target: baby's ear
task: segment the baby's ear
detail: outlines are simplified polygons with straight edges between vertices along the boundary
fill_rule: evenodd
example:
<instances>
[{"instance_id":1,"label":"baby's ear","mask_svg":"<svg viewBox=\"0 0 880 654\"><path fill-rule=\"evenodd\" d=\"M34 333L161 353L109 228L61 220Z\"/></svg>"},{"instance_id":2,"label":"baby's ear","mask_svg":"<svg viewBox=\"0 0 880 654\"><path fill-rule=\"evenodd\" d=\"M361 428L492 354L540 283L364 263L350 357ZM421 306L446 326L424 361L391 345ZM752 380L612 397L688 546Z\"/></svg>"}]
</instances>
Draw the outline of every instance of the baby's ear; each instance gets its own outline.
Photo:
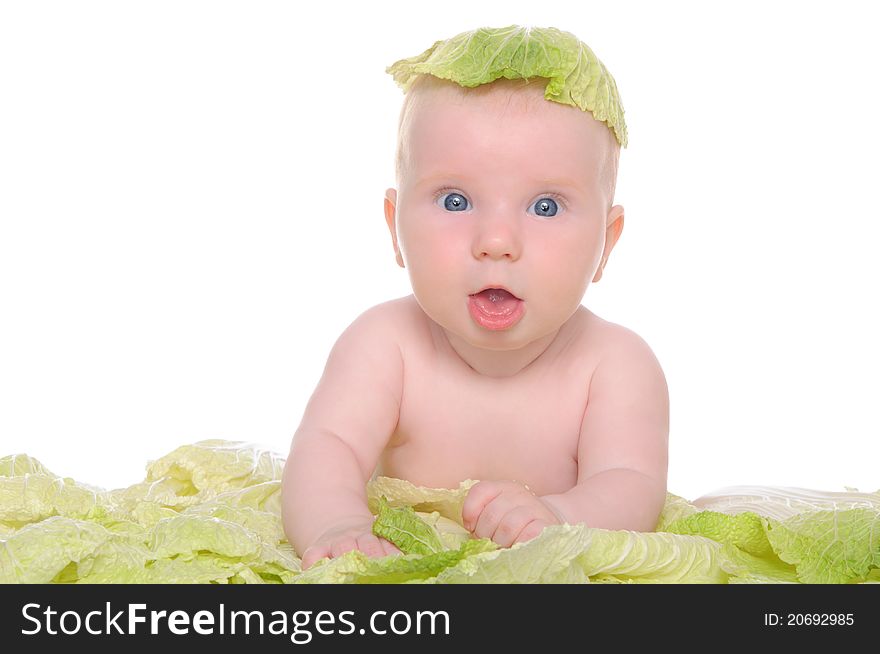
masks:
<instances>
[{"instance_id":1,"label":"baby's ear","mask_svg":"<svg viewBox=\"0 0 880 654\"><path fill-rule=\"evenodd\" d=\"M624 218L624 208L620 205L616 205L611 208L606 221L606 233L605 246L600 264L594 275L593 282L598 282L601 278L611 252L618 240L623 230Z\"/></svg>"},{"instance_id":2,"label":"baby's ear","mask_svg":"<svg viewBox=\"0 0 880 654\"><path fill-rule=\"evenodd\" d=\"M598 268L595 273L592 283L599 282L602 276L604 268L607 262L607 258L603 257Z\"/></svg>"},{"instance_id":3,"label":"baby's ear","mask_svg":"<svg viewBox=\"0 0 880 654\"><path fill-rule=\"evenodd\" d=\"M396 227L396 216L397 190L394 188L388 188L385 193L384 208L386 223L390 232L397 262L400 267L405 267L399 248L397 240Z\"/></svg>"}]
</instances>

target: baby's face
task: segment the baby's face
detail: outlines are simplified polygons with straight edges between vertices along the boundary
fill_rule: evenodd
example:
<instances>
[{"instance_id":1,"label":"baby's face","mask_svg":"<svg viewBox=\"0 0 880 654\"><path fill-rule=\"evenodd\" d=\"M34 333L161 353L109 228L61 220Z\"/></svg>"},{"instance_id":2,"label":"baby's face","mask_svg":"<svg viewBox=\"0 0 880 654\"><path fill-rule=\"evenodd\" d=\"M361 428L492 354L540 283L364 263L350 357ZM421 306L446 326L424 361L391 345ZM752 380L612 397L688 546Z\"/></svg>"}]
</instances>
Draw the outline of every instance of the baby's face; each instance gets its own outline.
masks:
<instances>
[{"instance_id":1,"label":"baby's face","mask_svg":"<svg viewBox=\"0 0 880 654\"><path fill-rule=\"evenodd\" d=\"M525 107L524 96L510 97L507 85L489 94L461 98L445 90L436 90L413 110L409 131L407 161L399 191L387 190L386 216L401 261L409 273L415 299L432 320L473 346L496 350L518 349L559 329L576 311L590 282L601 275L600 264L610 251L622 228L622 206L607 208L610 200L600 181L600 168L613 142L607 127L579 109L538 98ZM510 327L490 329L473 316L470 296L488 286L503 286L522 300L522 317ZM543 85L531 85L526 93L543 94Z\"/></svg>"}]
</instances>

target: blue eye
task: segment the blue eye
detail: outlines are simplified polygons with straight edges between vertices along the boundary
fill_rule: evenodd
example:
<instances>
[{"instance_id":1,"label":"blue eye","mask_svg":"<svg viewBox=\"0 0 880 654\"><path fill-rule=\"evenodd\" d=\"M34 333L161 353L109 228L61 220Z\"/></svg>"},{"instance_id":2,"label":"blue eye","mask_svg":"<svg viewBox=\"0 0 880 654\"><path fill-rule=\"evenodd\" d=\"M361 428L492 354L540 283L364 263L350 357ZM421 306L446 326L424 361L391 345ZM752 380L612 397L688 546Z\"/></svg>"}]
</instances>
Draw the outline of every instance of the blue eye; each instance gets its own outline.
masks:
<instances>
[{"instance_id":1,"label":"blue eye","mask_svg":"<svg viewBox=\"0 0 880 654\"><path fill-rule=\"evenodd\" d=\"M537 215L545 217L552 217L557 214L558 206L556 201L550 197L543 197L537 201L534 205L537 209L538 212L553 212L551 213L538 213Z\"/></svg>"},{"instance_id":2,"label":"blue eye","mask_svg":"<svg viewBox=\"0 0 880 654\"><path fill-rule=\"evenodd\" d=\"M452 212L462 212L469 208L469 202L462 194L456 191L447 189L441 189L435 197L435 201L444 198L443 205L446 210ZM554 194L549 194L536 201L532 206L536 207L536 216L549 218L557 215L559 211L559 202Z\"/></svg>"},{"instance_id":3,"label":"blue eye","mask_svg":"<svg viewBox=\"0 0 880 654\"><path fill-rule=\"evenodd\" d=\"M467 201L462 195L456 192L447 193L444 202L444 208L450 211L463 211Z\"/></svg>"}]
</instances>

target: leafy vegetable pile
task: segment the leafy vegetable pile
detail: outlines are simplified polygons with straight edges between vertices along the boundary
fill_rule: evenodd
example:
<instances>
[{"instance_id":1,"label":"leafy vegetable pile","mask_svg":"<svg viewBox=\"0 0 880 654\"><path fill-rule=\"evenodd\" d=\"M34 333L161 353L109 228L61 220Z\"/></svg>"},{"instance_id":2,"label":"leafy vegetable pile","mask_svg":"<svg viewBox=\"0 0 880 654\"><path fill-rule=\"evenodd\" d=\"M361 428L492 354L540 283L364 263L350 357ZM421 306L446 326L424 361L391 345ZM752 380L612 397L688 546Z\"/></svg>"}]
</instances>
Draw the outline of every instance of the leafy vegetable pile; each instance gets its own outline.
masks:
<instances>
[{"instance_id":1,"label":"leafy vegetable pile","mask_svg":"<svg viewBox=\"0 0 880 654\"><path fill-rule=\"evenodd\" d=\"M504 549L487 539L474 539L461 525L461 508L472 479L453 490L421 488L402 480L380 477L367 485L370 508L377 516L373 531L395 543L405 554L375 560L355 550L333 560L325 559L302 572L299 559L285 538L281 524L280 479L285 459L245 443L211 440L183 446L148 465L145 481L126 488L108 491L54 475L34 458L19 454L0 459L0 583L673 583L880 583L880 493L834 493L835 499L794 502L790 493L770 493L744 510L721 497L700 508L670 492L655 533L594 529L581 524L549 526L536 539Z\"/></svg>"}]
</instances>

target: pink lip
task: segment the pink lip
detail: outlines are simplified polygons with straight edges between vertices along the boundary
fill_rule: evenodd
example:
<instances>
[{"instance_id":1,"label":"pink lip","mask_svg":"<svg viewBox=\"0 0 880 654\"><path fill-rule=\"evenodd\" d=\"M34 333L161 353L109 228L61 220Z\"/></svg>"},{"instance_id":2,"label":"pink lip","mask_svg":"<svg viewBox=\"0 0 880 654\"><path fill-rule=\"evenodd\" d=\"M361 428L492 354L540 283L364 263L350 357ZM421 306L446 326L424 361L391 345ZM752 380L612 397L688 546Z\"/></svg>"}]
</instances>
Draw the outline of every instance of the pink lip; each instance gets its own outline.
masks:
<instances>
[{"instance_id":1,"label":"pink lip","mask_svg":"<svg viewBox=\"0 0 880 654\"><path fill-rule=\"evenodd\" d=\"M524 301L518 298L515 307L510 313L503 315L495 315L486 313L477 305L472 296L468 297L468 306L469 312L473 320L480 326L486 329L494 331L498 331L510 328L519 322L524 314ZM498 286L492 286L486 288L503 288Z\"/></svg>"}]
</instances>

